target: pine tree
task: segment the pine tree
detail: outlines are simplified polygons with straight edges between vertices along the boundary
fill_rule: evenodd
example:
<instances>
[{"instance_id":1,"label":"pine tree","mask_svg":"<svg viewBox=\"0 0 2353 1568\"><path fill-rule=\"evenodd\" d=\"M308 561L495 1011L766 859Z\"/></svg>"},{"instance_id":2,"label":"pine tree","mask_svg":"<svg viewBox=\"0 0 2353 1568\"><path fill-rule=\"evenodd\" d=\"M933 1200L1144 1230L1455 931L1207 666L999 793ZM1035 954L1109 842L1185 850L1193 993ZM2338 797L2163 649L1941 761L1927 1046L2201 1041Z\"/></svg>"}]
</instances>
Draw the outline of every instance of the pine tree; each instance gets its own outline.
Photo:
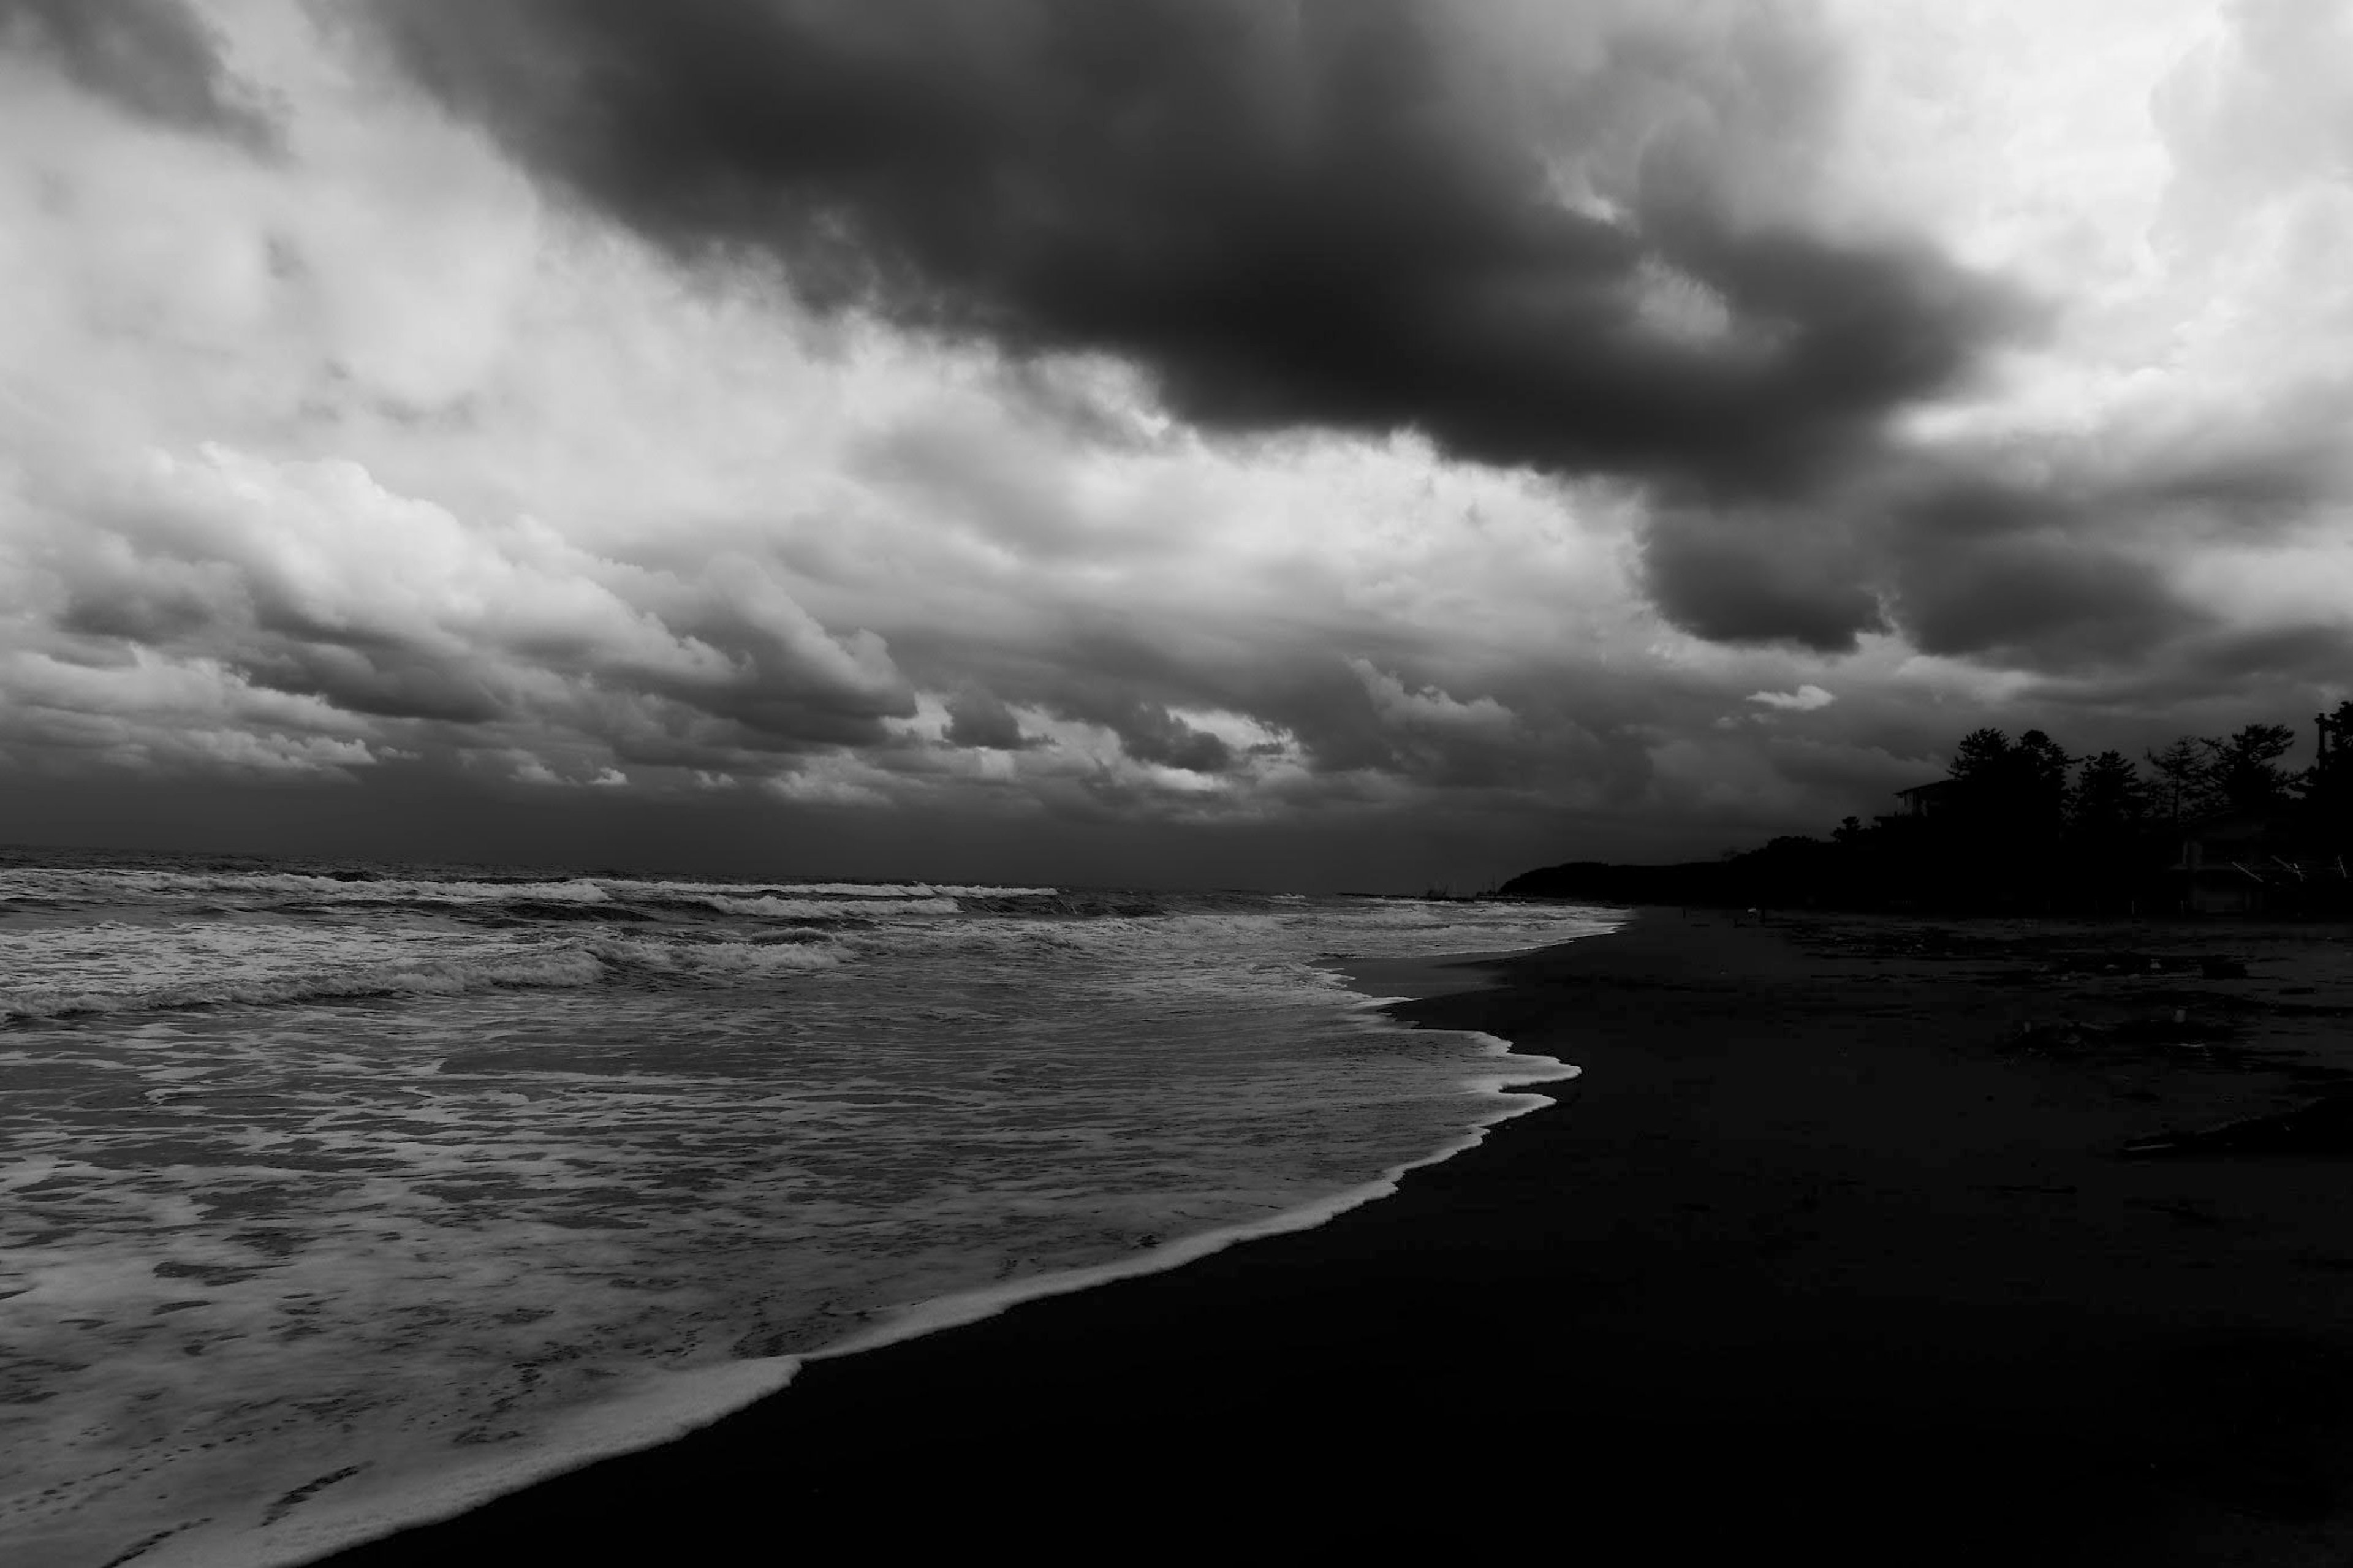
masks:
<instances>
[{"instance_id":1,"label":"pine tree","mask_svg":"<svg viewBox=\"0 0 2353 1568\"><path fill-rule=\"evenodd\" d=\"M2012 752L2012 789L2019 815L2037 828L2055 834L2063 825L2069 785L2069 771L2074 761L2057 742L2039 729L2023 732Z\"/></svg>"},{"instance_id":2,"label":"pine tree","mask_svg":"<svg viewBox=\"0 0 2353 1568\"><path fill-rule=\"evenodd\" d=\"M2225 740L2204 738L2199 742L2206 756L2206 774L2211 793L2230 809L2256 809L2285 804L2290 779L2277 761L2295 744L2295 731L2288 726L2250 723Z\"/></svg>"},{"instance_id":3,"label":"pine tree","mask_svg":"<svg viewBox=\"0 0 2353 1568\"><path fill-rule=\"evenodd\" d=\"M1955 782L1968 785L1987 784L1998 779L2008 766L2013 745L2007 734L1999 729L1981 728L1966 734L1957 744L1947 773Z\"/></svg>"},{"instance_id":4,"label":"pine tree","mask_svg":"<svg viewBox=\"0 0 2353 1568\"><path fill-rule=\"evenodd\" d=\"M2039 730L2027 731L2014 742L2000 730L1981 729L1966 735L1957 747L1949 773L1960 788L1959 812L1978 826L2012 836L2055 837L2063 824L2071 758L2050 736Z\"/></svg>"},{"instance_id":5,"label":"pine tree","mask_svg":"<svg viewBox=\"0 0 2353 1568\"><path fill-rule=\"evenodd\" d=\"M2208 773L2208 756L2200 739L2186 735L2179 737L2159 752L2146 752L2144 757L2159 777L2153 806L2166 820L2177 824L2205 814L2216 806Z\"/></svg>"},{"instance_id":6,"label":"pine tree","mask_svg":"<svg viewBox=\"0 0 2353 1568\"><path fill-rule=\"evenodd\" d=\"M2069 795L2068 813L2071 830L2086 842L2112 843L2136 836L2145 827L2151 807L2151 790L2130 760L2112 749L2084 759Z\"/></svg>"}]
</instances>

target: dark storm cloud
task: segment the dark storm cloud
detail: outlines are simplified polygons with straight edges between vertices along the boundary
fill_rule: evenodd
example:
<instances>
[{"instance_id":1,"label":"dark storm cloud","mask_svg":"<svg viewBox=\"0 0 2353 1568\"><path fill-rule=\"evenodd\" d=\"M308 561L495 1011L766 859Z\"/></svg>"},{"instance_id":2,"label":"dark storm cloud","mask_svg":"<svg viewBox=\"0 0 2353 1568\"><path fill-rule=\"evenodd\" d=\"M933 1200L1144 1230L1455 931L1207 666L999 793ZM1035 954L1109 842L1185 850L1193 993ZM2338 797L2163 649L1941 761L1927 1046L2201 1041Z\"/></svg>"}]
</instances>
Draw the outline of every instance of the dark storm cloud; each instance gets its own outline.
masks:
<instances>
[{"instance_id":1,"label":"dark storm cloud","mask_svg":"<svg viewBox=\"0 0 2353 1568\"><path fill-rule=\"evenodd\" d=\"M1639 795L1649 780L1650 725L1674 699L1631 673L1581 670L1571 679L1543 667L1502 673L1499 683L1449 690L1417 639L1364 636L1369 658L1342 658L1321 639L1292 640L1257 625L1258 642L1213 634L1196 621L1182 628L1132 620L1125 626L1061 626L1039 635L1051 650L910 635L894 636L893 650L919 683L979 679L1008 702L1112 731L1130 760L1241 778L1259 756L1287 755L1303 770L1285 785L1287 800L1331 803L1376 798L1397 784L1451 790L1534 791L1556 800L1565 793L1620 801ZM1185 712L1245 714L1279 739L1257 745L1234 743L1185 721ZM959 704L950 701L949 743L972 745ZM1700 725L1722 711L1719 699L1696 699L1693 710Z\"/></svg>"},{"instance_id":2,"label":"dark storm cloud","mask_svg":"<svg viewBox=\"0 0 2353 1568\"><path fill-rule=\"evenodd\" d=\"M267 117L244 97L224 65L216 38L205 23L178 0L0 0L0 47L50 61L79 86L158 123L215 134L258 150L272 144L275 132Z\"/></svg>"},{"instance_id":3,"label":"dark storm cloud","mask_svg":"<svg viewBox=\"0 0 2353 1568\"><path fill-rule=\"evenodd\" d=\"M1887 506L1882 531L1894 616L1916 647L1928 653L1990 659L2053 675L2146 664L2168 649L2218 649L2219 621L2158 564L2168 547L2201 534L2261 531L2310 500L2310 485L2286 462L2263 465L2241 453L2224 461L2123 480L2073 482L2052 476L2034 480L1945 475Z\"/></svg>"},{"instance_id":4,"label":"dark storm cloud","mask_svg":"<svg viewBox=\"0 0 2353 1568\"><path fill-rule=\"evenodd\" d=\"M2284 723L2340 701L2348 669L2353 669L2353 631L2342 626L2301 625L2261 629L2211 629L2157 650L2145 659L2075 679L2060 678L2043 683L2039 691L2051 701L2076 712L2121 713L2160 733L2185 727L2172 717L2186 710L2214 711L2213 725L2230 728L2250 717ZM2245 707L2251 688L2265 694L2261 710Z\"/></svg>"},{"instance_id":5,"label":"dark storm cloud","mask_svg":"<svg viewBox=\"0 0 2353 1568\"><path fill-rule=\"evenodd\" d=\"M1032 639L1017 642L971 639L934 628L913 628L893 637L892 654L915 681L957 693L946 701L950 722L943 737L954 746L1027 749L1043 741L1022 733L1008 703L1112 731L1133 759L1206 772L1220 772L1233 763L1233 750L1218 737L1196 730L1169 710L1175 707L1262 713L1266 689L1282 685L1285 656L1260 659L1255 668L1240 658L1176 650L1182 639L1166 627L1105 625L1084 615L1034 627Z\"/></svg>"},{"instance_id":6,"label":"dark storm cloud","mask_svg":"<svg viewBox=\"0 0 2353 1568\"><path fill-rule=\"evenodd\" d=\"M1887 629L1878 596L1860 580L1852 542L1816 519L1765 518L1692 509L1662 512L1642 541L1644 584L1661 612L1683 629L1713 641L1741 643L1790 643L1822 652L1852 652L1860 634Z\"/></svg>"},{"instance_id":7,"label":"dark storm cloud","mask_svg":"<svg viewBox=\"0 0 2353 1568\"><path fill-rule=\"evenodd\" d=\"M978 749L1019 750L1029 743L1019 728L1018 719L1003 702L986 690L972 689L959 693L947 702L949 721L943 737L950 746Z\"/></svg>"},{"instance_id":8,"label":"dark storm cloud","mask_svg":"<svg viewBox=\"0 0 2353 1568\"><path fill-rule=\"evenodd\" d=\"M1623 22L1560 103L1530 103L1496 85L1498 45L1465 41L1508 11L1389 0L1307 0L1287 6L1197 0L906 0L898 4L591 0L385 0L372 11L398 60L446 103L483 121L527 164L681 254L744 247L779 258L805 297L822 305L862 304L913 327L986 337L1014 352L1107 350L1148 366L1175 410L1212 428L1418 428L1458 455L1504 464L1678 475L1733 488L1794 484L1867 445L1890 408L1950 384L2006 315L1994 293L1923 249L1840 241L1731 216L1716 194L1751 122L1801 126L1826 87L1827 47L1778 11L1702 42ZM1555 189L1561 163L1632 144L1650 148L1620 171L1611 210L1579 211ZM1708 130L1651 137L1662 100L1709 102Z\"/></svg>"},{"instance_id":9,"label":"dark storm cloud","mask_svg":"<svg viewBox=\"0 0 2353 1568\"><path fill-rule=\"evenodd\" d=\"M2353 669L2353 631L2342 626L2301 626L2224 634L2216 637L2204 651L2204 663L2222 677L2290 677L2321 684L2342 683L2348 671Z\"/></svg>"},{"instance_id":10,"label":"dark storm cloud","mask_svg":"<svg viewBox=\"0 0 2353 1568\"><path fill-rule=\"evenodd\" d=\"M197 634L217 618L215 604L197 574L191 573L179 581L140 582L118 576L99 585L69 592L58 619L61 629L79 635L156 645Z\"/></svg>"},{"instance_id":11,"label":"dark storm cloud","mask_svg":"<svg viewBox=\"0 0 2353 1568\"><path fill-rule=\"evenodd\" d=\"M918 665L938 660L940 668L986 667L993 685L989 692L967 689L947 704L951 723L944 737L953 745L1013 749L1029 743L996 691L1068 721L1101 726L1117 736L1122 752L1134 761L1205 773L1223 773L1236 762L1233 748L1220 737L1198 730L1170 710L1173 705L1262 711L1256 689L1235 670L1188 662L1135 635L1080 629L1068 632L1074 656L1063 660L1024 654L992 656L989 650L969 647L919 654Z\"/></svg>"},{"instance_id":12,"label":"dark storm cloud","mask_svg":"<svg viewBox=\"0 0 2353 1568\"><path fill-rule=\"evenodd\" d=\"M1889 464L1844 490L1830 489L1800 505L1773 509L1662 508L1643 540L1644 583L1661 611L1689 632L1721 642L1793 644L1825 653L1852 651L1861 634L1900 630L1920 651L2059 674L2130 663L2211 633L2216 617L2184 595L2158 563L2166 540L2260 526L2309 500L2309 486L2247 461L2123 482L1976 476L1948 458L1936 466Z\"/></svg>"},{"instance_id":13,"label":"dark storm cloud","mask_svg":"<svg viewBox=\"0 0 2353 1568\"><path fill-rule=\"evenodd\" d=\"M1233 763L1232 749L1221 737L1197 730L1157 705L1138 702L1118 716L1113 724L1121 738L1123 749L1135 760L1202 773L1221 773Z\"/></svg>"},{"instance_id":14,"label":"dark storm cloud","mask_svg":"<svg viewBox=\"0 0 2353 1568\"><path fill-rule=\"evenodd\" d=\"M361 650L327 644L290 644L256 651L235 668L254 684L275 690L321 698L345 710L383 718L427 720L459 724L484 723L507 716L510 707L472 671L405 655L400 649Z\"/></svg>"},{"instance_id":15,"label":"dark storm cloud","mask_svg":"<svg viewBox=\"0 0 2353 1568\"><path fill-rule=\"evenodd\" d=\"M1928 652L2073 674L2142 658L2209 625L2121 535L2137 505L2246 513L2293 511L2311 488L2271 458L2211 453L2171 477L2168 495L2066 494L1934 469L1887 437L1891 414L1967 383L1982 351L2033 324L2025 301L1917 244L1830 237L1760 192L1804 183L1835 118L1840 58L1810 11L1759 5L1737 27L1692 24L1680 5L1487 6L1414 0L1291 4L1060 0L687 0L656 8L612 0L381 0L370 11L393 58L444 103L483 124L540 178L686 258L770 258L818 309L867 308L909 328L992 342L1013 356L1102 350L1143 366L1174 412L1215 430L1419 430L1452 456L1555 472L1626 475L1650 500L1641 584L1670 622L1707 640L1849 653L1866 634L1899 631ZM870 453L876 476L1039 552L1096 549L1033 471L973 440L897 433ZM1360 696L1287 702L1277 679L1236 673L1221 704L1289 728L1319 767L1407 765ZM1003 691L1116 728L1138 759L1212 761L1207 742L1170 742L1134 715L1196 697L1144 682L1097 700L1046 680ZM1530 22L1592 21L1591 48L1550 54L1539 27L1507 64Z\"/></svg>"},{"instance_id":16,"label":"dark storm cloud","mask_svg":"<svg viewBox=\"0 0 2353 1568\"><path fill-rule=\"evenodd\" d=\"M1362 687L1328 651L1278 645L1217 644L1189 649L1173 628L1108 627L1080 623L1058 627L1040 640L1050 645L1045 651L906 635L893 647L910 669L945 683L977 673L988 681L988 692L1069 721L1101 726L1117 735L1123 753L1136 761L1205 773L1225 773L1240 760L1236 747L1171 712L1176 708L1245 713L1293 735L1317 768L1388 762L1388 750L1346 740L1345 763L1336 739L1370 736L1369 710ZM951 725L944 737L955 745L1010 745L1010 741L977 737L1019 734L1012 714L1004 711L1001 729L988 710L1003 710L997 697L971 692L949 701Z\"/></svg>"},{"instance_id":17,"label":"dark storm cloud","mask_svg":"<svg viewBox=\"0 0 2353 1568\"><path fill-rule=\"evenodd\" d=\"M2179 598L2159 571L2141 561L2062 533L1950 546L1929 542L1899 572L1900 618L1912 641L1925 653L1961 656L1992 655L2016 665L2049 670L2130 660L2210 625L2209 617Z\"/></svg>"}]
</instances>

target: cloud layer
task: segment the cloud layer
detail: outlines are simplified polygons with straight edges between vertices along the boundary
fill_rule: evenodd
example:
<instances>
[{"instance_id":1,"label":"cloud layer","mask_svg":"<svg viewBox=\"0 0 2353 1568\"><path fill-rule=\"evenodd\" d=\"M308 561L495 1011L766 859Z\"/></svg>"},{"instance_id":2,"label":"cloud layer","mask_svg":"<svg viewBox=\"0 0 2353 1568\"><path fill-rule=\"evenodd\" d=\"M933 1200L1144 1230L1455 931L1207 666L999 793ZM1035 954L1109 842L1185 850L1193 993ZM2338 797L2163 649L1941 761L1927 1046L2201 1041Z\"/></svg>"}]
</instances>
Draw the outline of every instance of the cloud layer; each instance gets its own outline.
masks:
<instances>
[{"instance_id":1,"label":"cloud layer","mask_svg":"<svg viewBox=\"0 0 2353 1568\"><path fill-rule=\"evenodd\" d=\"M269 119L225 71L216 37L202 17L174 0L0 0L0 47L47 63L82 87L137 115L168 126L215 135L259 150L275 140Z\"/></svg>"},{"instance_id":2,"label":"cloud layer","mask_svg":"<svg viewBox=\"0 0 2353 1568\"><path fill-rule=\"evenodd\" d=\"M1867 445L1890 408L1950 384L2003 319L2003 293L1918 245L1833 233L1808 221L1804 190L1760 191L1758 182L1806 178L1803 153L1834 77L1834 47L1802 7L1608 4L1570 8L1314 0L1270 6L1234 0L942 0L874 7L701 0L653 8L562 0L490 8L453 2L378 5L377 21L406 68L532 167L683 256L743 247L775 255L804 299L949 335L978 334L1011 352L1101 351L1144 365L1172 412L1210 428L1418 429L1459 457L1566 470L1611 469L1736 487L1793 481Z\"/></svg>"},{"instance_id":3,"label":"cloud layer","mask_svg":"<svg viewBox=\"0 0 2353 1568\"><path fill-rule=\"evenodd\" d=\"M2353 199L2337 20L2291 5L2060 5L2033 21L1887 4L817 5L77 5L0 8L0 781L22 822L114 779L174 791L317 784L487 819L526 799L596 843L673 805L739 843L754 821L813 822L867 858L980 843L1121 857L1122 877L1198 876L1210 842L1254 876L1448 880L1575 853L1689 854L1877 809L1976 724L2040 725L2084 748L2305 714L2345 693L2353 601L2341 428L2353 397ZM2102 69L2138 74L2128 102L2071 76L2103 37Z\"/></svg>"},{"instance_id":4,"label":"cloud layer","mask_svg":"<svg viewBox=\"0 0 2353 1568\"><path fill-rule=\"evenodd\" d=\"M550 723L626 761L706 769L883 739L882 720L913 713L913 696L872 633L835 638L815 624L758 562L721 553L691 579L589 555L529 517L501 527L469 529L440 507L391 494L350 461L274 463L209 444L186 461L159 452L111 492L59 497L52 528L18 538L18 588L54 629L52 647L30 655L43 669L79 672L63 700L24 700L20 717L81 703L141 715L166 731L188 707L187 676L206 674L216 686L204 705L354 738L343 747L284 748L280 765L343 765L372 758L364 736L396 733L415 744L459 732L472 748L504 731L525 743Z\"/></svg>"}]
</instances>

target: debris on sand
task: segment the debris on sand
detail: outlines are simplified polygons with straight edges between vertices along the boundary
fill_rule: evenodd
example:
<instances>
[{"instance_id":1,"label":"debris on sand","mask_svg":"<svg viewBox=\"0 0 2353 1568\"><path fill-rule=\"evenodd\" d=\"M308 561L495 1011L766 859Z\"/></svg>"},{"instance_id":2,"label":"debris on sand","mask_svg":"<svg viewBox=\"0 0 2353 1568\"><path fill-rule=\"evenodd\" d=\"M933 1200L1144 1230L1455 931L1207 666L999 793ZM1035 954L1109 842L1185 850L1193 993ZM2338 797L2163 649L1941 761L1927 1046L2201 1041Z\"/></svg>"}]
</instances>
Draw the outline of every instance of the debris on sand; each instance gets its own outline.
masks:
<instances>
[{"instance_id":1,"label":"debris on sand","mask_svg":"<svg viewBox=\"0 0 2353 1568\"><path fill-rule=\"evenodd\" d=\"M2353 1156L2353 1091L2327 1096L2297 1108L2189 1131L2169 1131L2126 1144L2122 1152L2127 1157L2265 1154Z\"/></svg>"}]
</instances>

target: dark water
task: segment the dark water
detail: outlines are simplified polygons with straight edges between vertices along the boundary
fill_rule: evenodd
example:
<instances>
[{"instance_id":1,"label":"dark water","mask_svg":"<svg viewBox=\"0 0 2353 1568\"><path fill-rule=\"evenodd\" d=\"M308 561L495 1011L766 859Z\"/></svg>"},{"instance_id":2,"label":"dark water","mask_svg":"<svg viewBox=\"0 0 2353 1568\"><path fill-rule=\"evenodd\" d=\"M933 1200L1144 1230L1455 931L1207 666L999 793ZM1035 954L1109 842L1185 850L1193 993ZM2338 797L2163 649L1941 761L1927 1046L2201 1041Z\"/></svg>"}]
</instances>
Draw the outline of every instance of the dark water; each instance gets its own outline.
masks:
<instances>
[{"instance_id":1,"label":"dark water","mask_svg":"<svg viewBox=\"0 0 2353 1568\"><path fill-rule=\"evenodd\" d=\"M704 882L132 858L50 865L18 854L0 864L1 1325L12 1352L0 1436L0 1557L97 1567L152 1538L139 1563L280 1562L690 1425L780 1385L802 1354L938 1321L1080 1271L1161 1266L1243 1228L1306 1222L1528 1101L1494 1093L1497 1072L1541 1079L1557 1064L1504 1061L1490 1037L1397 1028L1314 960L1531 947L1609 928L1609 915L1548 907L915 885Z\"/></svg>"}]
</instances>

